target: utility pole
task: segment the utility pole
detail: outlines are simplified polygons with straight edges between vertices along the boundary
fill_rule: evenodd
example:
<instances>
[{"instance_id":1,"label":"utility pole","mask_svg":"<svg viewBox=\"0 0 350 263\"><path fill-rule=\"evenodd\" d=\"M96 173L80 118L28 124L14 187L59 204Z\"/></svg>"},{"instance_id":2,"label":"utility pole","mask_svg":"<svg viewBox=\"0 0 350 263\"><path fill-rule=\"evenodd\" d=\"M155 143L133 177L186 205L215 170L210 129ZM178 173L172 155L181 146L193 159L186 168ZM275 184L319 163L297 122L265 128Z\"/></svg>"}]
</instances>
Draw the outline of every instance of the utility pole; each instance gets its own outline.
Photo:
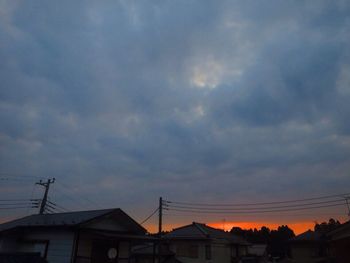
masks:
<instances>
[{"instance_id":1,"label":"utility pole","mask_svg":"<svg viewBox=\"0 0 350 263\"><path fill-rule=\"evenodd\" d=\"M159 237L161 237L162 229L162 216L163 204L163 200L161 196L159 199L159 224L158 233Z\"/></svg>"},{"instance_id":2,"label":"utility pole","mask_svg":"<svg viewBox=\"0 0 350 263\"><path fill-rule=\"evenodd\" d=\"M162 225L163 207L163 200L161 196L159 199L159 210L158 208L159 214L159 221L158 236L159 240L158 251L158 263L161 263L162 257L162 244L161 240L162 236Z\"/></svg>"},{"instance_id":3,"label":"utility pole","mask_svg":"<svg viewBox=\"0 0 350 263\"><path fill-rule=\"evenodd\" d=\"M44 182L41 180L35 184L45 187L45 191L44 196L41 202L39 213L39 214L43 214L44 213L47 201L48 194L49 190L50 184L53 184L55 182L55 178L51 179L53 180L49 179L48 178L47 182Z\"/></svg>"},{"instance_id":4,"label":"utility pole","mask_svg":"<svg viewBox=\"0 0 350 263\"><path fill-rule=\"evenodd\" d=\"M346 196L344 197L347 205L348 211L348 215L350 219L350 208L349 201L348 201L350 198L349 196Z\"/></svg>"}]
</instances>

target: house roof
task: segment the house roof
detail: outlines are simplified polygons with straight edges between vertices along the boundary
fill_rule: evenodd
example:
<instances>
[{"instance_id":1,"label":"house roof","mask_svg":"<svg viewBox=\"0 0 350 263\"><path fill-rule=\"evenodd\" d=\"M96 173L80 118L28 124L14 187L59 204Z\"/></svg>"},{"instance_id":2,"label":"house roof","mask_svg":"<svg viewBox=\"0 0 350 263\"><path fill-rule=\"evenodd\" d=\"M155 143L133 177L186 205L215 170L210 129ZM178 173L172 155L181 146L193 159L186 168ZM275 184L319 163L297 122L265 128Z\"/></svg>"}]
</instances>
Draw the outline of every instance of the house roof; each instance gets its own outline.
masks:
<instances>
[{"instance_id":1,"label":"house roof","mask_svg":"<svg viewBox=\"0 0 350 263\"><path fill-rule=\"evenodd\" d=\"M350 221L347 221L339 226L335 229L327 233L326 232L326 236L331 238L331 239L335 240L347 237L348 239L350 236Z\"/></svg>"},{"instance_id":2,"label":"house roof","mask_svg":"<svg viewBox=\"0 0 350 263\"><path fill-rule=\"evenodd\" d=\"M309 230L307 231L302 233L290 239L290 241L317 241L321 240L322 236L322 234L316 231Z\"/></svg>"},{"instance_id":3,"label":"house roof","mask_svg":"<svg viewBox=\"0 0 350 263\"><path fill-rule=\"evenodd\" d=\"M243 238L236 236L222 230L214 228L202 223L193 222L192 224L173 229L172 231L164 236L165 239L224 239L232 243L241 244L248 244Z\"/></svg>"},{"instance_id":4,"label":"house roof","mask_svg":"<svg viewBox=\"0 0 350 263\"><path fill-rule=\"evenodd\" d=\"M145 229L119 208L113 209L94 210L86 211L80 211L60 213L48 214L39 214L27 216L22 218L7 222L0 225L0 232L17 228L40 227L81 227L90 222L98 219L105 216L110 215L123 225L129 229L135 232L145 233L147 231Z\"/></svg>"}]
</instances>

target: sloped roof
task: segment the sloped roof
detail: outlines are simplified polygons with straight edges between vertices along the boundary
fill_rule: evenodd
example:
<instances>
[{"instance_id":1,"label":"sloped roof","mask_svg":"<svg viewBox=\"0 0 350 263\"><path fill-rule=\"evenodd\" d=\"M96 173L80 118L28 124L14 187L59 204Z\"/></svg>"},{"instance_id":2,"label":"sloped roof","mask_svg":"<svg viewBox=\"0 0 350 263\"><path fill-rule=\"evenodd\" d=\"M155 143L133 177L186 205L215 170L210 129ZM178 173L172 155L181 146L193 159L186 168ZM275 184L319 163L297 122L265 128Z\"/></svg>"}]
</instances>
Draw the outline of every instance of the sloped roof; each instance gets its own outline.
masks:
<instances>
[{"instance_id":1,"label":"sloped roof","mask_svg":"<svg viewBox=\"0 0 350 263\"><path fill-rule=\"evenodd\" d=\"M214 228L202 223L193 222L192 224L173 229L172 231L164 236L165 239L224 239L232 243L241 244L248 244L243 238L236 236L222 230Z\"/></svg>"},{"instance_id":2,"label":"sloped roof","mask_svg":"<svg viewBox=\"0 0 350 263\"><path fill-rule=\"evenodd\" d=\"M22 218L4 223L0 225L0 232L7 230L18 228L29 227L76 227L81 226L91 221L107 215L112 215L122 224L131 229L135 230L135 232L140 232L144 233L147 231L145 229L119 208L113 209L94 210L86 211L80 211L60 213L48 214L39 214L27 216Z\"/></svg>"},{"instance_id":3,"label":"sloped roof","mask_svg":"<svg viewBox=\"0 0 350 263\"><path fill-rule=\"evenodd\" d=\"M316 231L309 230L307 231L302 233L290 239L292 240L289 241L320 241L322 237L322 234Z\"/></svg>"},{"instance_id":4,"label":"sloped roof","mask_svg":"<svg viewBox=\"0 0 350 263\"><path fill-rule=\"evenodd\" d=\"M333 240L335 240L347 237L347 239L350 235L349 233L350 229L350 221L347 221L339 226L335 229L327 233L326 232L326 236L332 239Z\"/></svg>"}]
</instances>

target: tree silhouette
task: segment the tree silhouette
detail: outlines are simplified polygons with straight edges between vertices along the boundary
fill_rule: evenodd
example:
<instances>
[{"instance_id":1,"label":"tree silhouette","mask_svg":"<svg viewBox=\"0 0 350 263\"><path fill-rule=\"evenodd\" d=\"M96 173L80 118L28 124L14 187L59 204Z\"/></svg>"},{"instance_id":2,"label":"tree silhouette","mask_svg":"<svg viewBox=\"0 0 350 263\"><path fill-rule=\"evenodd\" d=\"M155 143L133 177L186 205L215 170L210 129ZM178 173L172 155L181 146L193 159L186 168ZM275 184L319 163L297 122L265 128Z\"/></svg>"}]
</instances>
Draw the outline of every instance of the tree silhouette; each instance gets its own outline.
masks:
<instances>
[{"instance_id":1,"label":"tree silhouette","mask_svg":"<svg viewBox=\"0 0 350 263\"><path fill-rule=\"evenodd\" d=\"M341 225L339 221L332 218L330 218L328 222L323 222L320 224L316 223L314 227L314 231L319 232L323 234L333 230L337 228L340 224Z\"/></svg>"},{"instance_id":2,"label":"tree silhouette","mask_svg":"<svg viewBox=\"0 0 350 263\"><path fill-rule=\"evenodd\" d=\"M287 241L295 236L294 231L286 225L281 225L283 226L279 226L277 230L270 230L268 227L264 226L259 230L255 229L244 230L238 227L235 227L231 229L230 233L240 236L244 238L249 242L255 244L267 244L267 251L270 255L274 256L285 257L288 251L288 246Z\"/></svg>"}]
</instances>

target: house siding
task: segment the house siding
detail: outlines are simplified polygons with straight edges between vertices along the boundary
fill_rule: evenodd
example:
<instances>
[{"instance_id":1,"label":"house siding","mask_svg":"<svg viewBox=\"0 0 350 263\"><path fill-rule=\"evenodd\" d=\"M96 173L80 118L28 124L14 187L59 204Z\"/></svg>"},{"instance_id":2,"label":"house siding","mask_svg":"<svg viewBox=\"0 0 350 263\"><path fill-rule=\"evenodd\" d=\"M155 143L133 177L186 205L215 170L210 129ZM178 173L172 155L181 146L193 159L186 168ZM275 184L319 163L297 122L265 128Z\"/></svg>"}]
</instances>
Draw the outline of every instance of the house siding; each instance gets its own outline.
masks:
<instances>
[{"instance_id":1,"label":"house siding","mask_svg":"<svg viewBox=\"0 0 350 263\"><path fill-rule=\"evenodd\" d=\"M316 244L294 244L290 249L292 259L298 262L303 263L313 263L318 261L322 258L318 256L319 250L319 246Z\"/></svg>"},{"instance_id":2,"label":"house siding","mask_svg":"<svg viewBox=\"0 0 350 263\"><path fill-rule=\"evenodd\" d=\"M79 240L78 242L76 263L88 263L92 262L92 252L94 241L94 236L88 233L81 233L79 236ZM119 241L116 239L115 241L111 241L111 247L115 245L113 244L118 244L118 262L122 263L127 262L129 262L130 250L130 242L124 241Z\"/></svg>"},{"instance_id":3,"label":"house siding","mask_svg":"<svg viewBox=\"0 0 350 263\"><path fill-rule=\"evenodd\" d=\"M74 234L70 232L66 231L46 231L45 233L32 231L34 232L29 233L15 234L10 237L3 240L0 252L39 252L44 257L46 245L45 242L49 241L48 243L47 254L46 258L49 263L67 263L71 262L72 249L74 240ZM17 240L22 240L20 242Z\"/></svg>"},{"instance_id":4,"label":"house siding","mask_svg":"<svg viewBox=\"0 0 350 263\"><path fill-rule=\"evenodd\" d=\"M197 241L171 241L169 247L171 251L175 253L177 258L181 261L185 263L231 263L231 247L226 242L222 241L207 242L201 241L203 242ZM194 257L189 257L178 255L178 247L183 246L188 246L191 245L196 245L198 248L198 257L192 258ZM210 245L211 253L211 259L206 259L206 248L205 250L206 245Z\"/></svg>"},{"instance_id":5,"label":"house siding","mask_svg":"<svg viewBox=\"0 0 350 263\"><path fill-rule=\"evenodd\" d=\"M71 258L73 245L74 241L74 234L70 232L54 231L50 231L43 233L31 233L25 236L26 239L41 240L49 240L49 244L47 254L47 259L49 263L66 263L71 262Z\"/></svg>"},{"instance_id":6,"label":"house siding","mask_svg":"<svg viewBox=\"0 0 350 263\"><path fill-rule=\"evenodd\" d=\"M226 263L224 262L230 263L231 261L231 249L230 245L224 242L220 242L220 241L218 242L213 242L212 245L212 250L213 260L210 262L217 263Z\"/></svg>"}]
</instances>

